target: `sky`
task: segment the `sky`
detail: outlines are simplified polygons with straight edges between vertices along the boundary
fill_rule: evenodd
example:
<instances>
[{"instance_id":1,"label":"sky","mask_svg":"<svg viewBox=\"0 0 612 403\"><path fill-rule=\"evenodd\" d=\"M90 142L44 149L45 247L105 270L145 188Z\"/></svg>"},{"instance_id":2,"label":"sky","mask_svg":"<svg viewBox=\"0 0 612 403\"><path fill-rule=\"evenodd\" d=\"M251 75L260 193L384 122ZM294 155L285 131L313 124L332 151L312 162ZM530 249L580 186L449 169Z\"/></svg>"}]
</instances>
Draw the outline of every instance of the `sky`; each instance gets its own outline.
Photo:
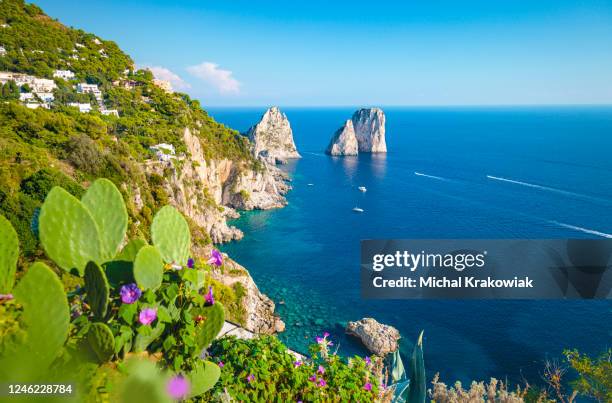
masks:
<instances>
[{"instance_id":1,"label":"sky","mask_svg":"<svg viewBox=\"0 0 612 403\"><path fill-rule=\"evenodd\" d=\"M67 25L77 27L114 41L131 56L139 67L149 67L160 78L170 80L176 89L199 99L207 106L393 106L581 104L612 104L612 0L486 0L322 1L191 0L187 1L133 0L37 0L37 4L48 14Z\"/></svg>"}]
</instances>

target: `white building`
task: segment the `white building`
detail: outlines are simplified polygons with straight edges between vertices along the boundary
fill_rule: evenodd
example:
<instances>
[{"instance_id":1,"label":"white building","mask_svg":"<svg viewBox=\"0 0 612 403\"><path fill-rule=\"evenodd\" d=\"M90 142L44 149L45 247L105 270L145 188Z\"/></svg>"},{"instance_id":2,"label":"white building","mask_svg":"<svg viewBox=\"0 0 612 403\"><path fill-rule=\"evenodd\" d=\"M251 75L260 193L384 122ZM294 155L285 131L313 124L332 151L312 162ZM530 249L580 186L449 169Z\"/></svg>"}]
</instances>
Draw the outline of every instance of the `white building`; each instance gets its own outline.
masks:
<instances>
[{"instance_id":1,"label":"white building","mask_svg":"<svg viewBox=\"0 0 612 403\"><path fill-rule=\"evenodd\" d=\"M150 150L154 151L156 156L158 160L166 162L170 161L175 158L175 149L173 145L165 143L161 143L150 147Z\"/></svg>"},{"instance_id":2,"label":"white building","mask_svg":"<svg viewBox=\"0 0 612 403\"><path fill-rule=\"evenodd\" d=\"M39 108L50 109L50 107L49 105L45 103L29 102L25 104L26 107L30 109L35 109Z\"/></svg>"},{"instance_id":3,"label":"white building","mask_svg":"<svg viewBox=\"0 0 612 403\"><path fill-rule=\"evenodd\" d=\"M42 101L46 103L50 103L54 101L54 96L52 92L36 92L36 94Z\"/></svg>"},{"instance_id":4,"label":"white building","mask_svg":"<svg viewBox=\"0 0 612 403\"><path fill-rule=\"evenodd\" d=\"M40 78L26 74L10 72L0 72L0 83L4 84L12 79L18 86L22 86L27 84L32 90L32 92L39 92L43 93L48 92L52 92L57 86L53 80L49 79Z\"/></svg>"},{"instance_id":5,"label":"white building","mask_svg":"<svg viewBox=\"0 0 612 403\"><path fill-rule=\"evenodd\" d=\"M81 103L71 102L73 103L69 103L68 106L73 107L77 107L81 113L89 113L92 109L92 107L90 103Z\"/></svg>"},{"instance_id":6,"label":"white building","mask_svg":"<svg viewBox=\"0 0 612 403\"><path fill-rule=\"evenodd\" d=\"M172 93L173 91L173 89L171 83L168 81L155 78L153 80L153 84L157 86L163 90L168 93Z\"/></svg>"},{"instance_id":7,"label":"white building","mask_svg":"<svg viewBox=\"0 0 612 403\"><path fill-rule=\"evenodd\" d=\"M7 54L7 51L4 46L0 45L0 56L3 56Z\"/></svg>"},{"instance_id":8,"label":"white building","mask_svg":"<svg viewBox=\"0 0 612 403\"><path fill-rule=\"evenodd\" d=\"M96 98L100 98L102 96L101 92L96 84L79 83L76 87L78 93L90 93L94 94Z\"/></svg>"},{"instance_id":9,"label":"white building","mask_svg":"<svg viewBox=\"0 0 612 403\"><path fill-rule=\"evenodd\" d=\"M52 77L59 78L66 80L74 79L75 77L75 73L69 70L55 70L55 71Z\"/></svg>"},{"instance_id":10,"label":"white building","mask_svg":"<svg viewBox=\"0 0 612 403\"><path fill-rule=\"evenodd\" d=\"M119 113L117 109L104 109L106 108L100 110L100 111L102 115L112 115L118 117L119 117Z\"/></svg>"},{"instance_id":11,"label":"white building","mask_svg":"<svg viewBox=\"0 0 612 403\"><path fill-rule=\"evenodd\" d=\"M20 93L19 98L20 101L23 102L31 100L35 100L34 95L32 92L28 92L26 93Z\"/></svg>"}]
</instances>

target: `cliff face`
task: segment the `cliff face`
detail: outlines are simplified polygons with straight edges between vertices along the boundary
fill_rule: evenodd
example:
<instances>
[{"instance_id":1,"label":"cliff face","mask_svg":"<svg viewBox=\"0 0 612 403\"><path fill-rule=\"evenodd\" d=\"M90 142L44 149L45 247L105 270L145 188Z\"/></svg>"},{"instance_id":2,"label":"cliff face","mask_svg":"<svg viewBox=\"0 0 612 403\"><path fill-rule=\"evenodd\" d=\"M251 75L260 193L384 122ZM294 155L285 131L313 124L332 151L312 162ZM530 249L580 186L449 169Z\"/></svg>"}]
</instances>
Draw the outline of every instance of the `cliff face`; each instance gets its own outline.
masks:
<instances>
[{"instance_id":1,"label":"cliff face","mask_svg":"<svg viewBox=\"0 0 612 403\"><path fill-rule=\"evenodd\" d=\"M254 156L264 160L271 164L280 163L287 159L301 158L300 154L298 153L293 139L293 135L291 127L286 115L281 112L277 107L270 107L263 115L260 121L248 130L247 135L252 144L252 151Z\"/></svg>"},{"instance_id":2,"label":"cliff face","mask_svg":"<svg viewBox=\"0 0 612 403\"><path fill-rule=\"evenodd\" d=\"M344 125L344 126L337 130L330 142L325 152L328 154L337 156L348 155L358 155L358 144L352 120L347 120Z\"/></svg>"},{"instance_id":3,"label":"cliff face","mask_svg":"<svg viewBox=\"0 0 612 403\"><path fill-rule=\"evenodd\" d=\"M356 111L352 116L352 120L358 144L359 152L370 152L374 153L381 152L387 152L385 136L385 116L383 111L379 108L368 108Z\"/></svg>"}]
</instances>

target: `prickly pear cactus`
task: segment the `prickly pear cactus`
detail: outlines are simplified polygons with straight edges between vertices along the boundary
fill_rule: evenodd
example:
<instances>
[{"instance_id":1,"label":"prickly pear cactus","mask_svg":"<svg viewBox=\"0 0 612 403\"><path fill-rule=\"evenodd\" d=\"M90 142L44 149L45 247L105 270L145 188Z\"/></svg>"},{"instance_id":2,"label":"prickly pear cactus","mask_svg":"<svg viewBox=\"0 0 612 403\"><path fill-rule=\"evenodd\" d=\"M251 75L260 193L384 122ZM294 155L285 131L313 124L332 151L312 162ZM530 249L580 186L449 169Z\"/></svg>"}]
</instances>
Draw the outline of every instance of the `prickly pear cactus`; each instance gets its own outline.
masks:
<instances>
[{"instance_id":1,"label":"prickly pear cactus","mask_svg":"<svg viewBox=\"0 0 612 403\"><path fill-rule=\"evenodd\" d=\"M109 361L112 357L114 353L114 337L109 327L103 323L98 322L92 324L87 335L87 340L90 346L95 353L101 363Z\"/></svg>"},{"instance_id":2,"label":"prickly pear cactus","mask_svg":"<svg viewBox=\"0 0 612 403\"><path fill-rule=\"evenodd\" d=\"M209 346L221 330L223 326L225 317L223 305L217 302L212 305L194 310L196 315L202 315L203 321L196 326L196 342L199 348L203 349Z\"/></svg>"},{"instance_id":3,"label":"prickly pear cactus","mask_svg":"<svg viewBox=\"0 0 612 403\"><path fill-rule=\"evenodd\" d=\"M165 206L156 213L151 226L151 237L154 245L157 247L166 263L175 263L181 265L186 265L189 256L191 244L191 237L188 224L183 216L173 206Z\"/></svg>"},{"instance_id":4,"label":"prickly pear cactus","mask_svg":"<svg viewBox=\"0 0 612 403\"><path fill-rule=\"evenodd\" d=\"M140 327L134 341L133 348L133 352L140 352L145 351L148 346L154 341L161 336L166 326L162 323L157 323L154 328L144 327Z\"/></svg>"},{"instance_id":5,"label":"prickly pear cactus","mask_svg":"<svg viewBox=\"0 0 612 403\"><path fill-rule=\"evenodd\" d=\"M423 338L423 331L422 331L414 347L410 365L411 369L410 382L408 387L407 402L414 403L424 403L426 396L426 377L424 364L422 340Z\"/></svg>"},{"instance_id":6,"label":"prickly pear cactus","mask_svg":"<svg viewBox=\"0 0 612 403\"><path fill-rule=\"evenodd\" d=\"M0 215L0 294L5 294L10 293L14 285L16 268L19 252L19 240L16 232L11 224L4 216Z\"/></svg>"},{"instance_id":7,"label":"prickly pear cactus","mask_svg":"<svg viewBox=\"0 0 612 403\"><path fill-rule=\"evenodd\" d=\"M156 289L161 285L163 277L164 264L161 256L156 247L147 245L142 247L137 254L133 266L134 277L139 287L143 289Z\"/></svg>"},{"instance_id":8,"label":"prickly pear cactus","mask_svg":"<svg viewBox=\"0 0 612 403\"><path fill-rule=\"evenodd\" d=\"M27 342L16 356L23 362L32 364L41 371L45 370L57 356L63 346L68 335L69 323L69 305L62 284L56 274L45 264L38 262L33 264L15 288L13 293L17 302L23 306L23 318L27 332Z\"/></svg>"},{"instance_id":9,"label":"prickly pear cactus","mask_svg":"<svg viewBox=\"0 0 612 403\"><path fill-rule=\"evenodd\" d=\"M126 234L128 222L128 215L122 195L113 183L107 179L98 179L91 185L83 196L81 202L88 209L95 221L98 227L100 236L102 261L107 261L116 255L118 249Z\"/></svg>"},{"instance_id":10,"label":"prickly pear cactus","mask_svg":"<svg viewBox=\"0 0 612 403\"><path fill-rule=\"evenodd\" d=\"M138 239L133 239L128 242L121 251L113 260L120 261L133 262L135 259L138 252L143 246L147 245L147 242L145 240L137 238Z\"/></svg>"},{"instance_id":11,"label":"prickly pear cactus","mask_svg":"<svg viewBox=\"0 0 612 403\"><path fill-rule=\"evenodd\" d=\"M59 266L68 271L75 267L81 276L88 261L100 262L102 255L102 248L98 228L89 210L76 198L60 187L55 186L48 194L41 208L39 219L40 240L47 255Z\"/></svg>"},{"instance_id":12,"label":"prickly pear cactus","mask_svg":"<svg viewBox=\"0 0 612 403\"><path fill-rule=\"evenodd\" d=\"M97 320L103 320L106 316L110 291L108 282L104 272L95 262L89 262L86 266L84 275L85 287L87 294L87 300Z\"/></svg>"},{"instance_id":13,"label":"prickly pear cactus","mask_svg":"<svg viewBox=\"0 0 612 403\"><path fill-rule=\"evenodd\" d=\"M188 375L191 387L189 397L194 397L199 396L213 387L219 379L221 371L218 365L209 361L203 361L196 366Z\"/></svg>"}]
</instances>

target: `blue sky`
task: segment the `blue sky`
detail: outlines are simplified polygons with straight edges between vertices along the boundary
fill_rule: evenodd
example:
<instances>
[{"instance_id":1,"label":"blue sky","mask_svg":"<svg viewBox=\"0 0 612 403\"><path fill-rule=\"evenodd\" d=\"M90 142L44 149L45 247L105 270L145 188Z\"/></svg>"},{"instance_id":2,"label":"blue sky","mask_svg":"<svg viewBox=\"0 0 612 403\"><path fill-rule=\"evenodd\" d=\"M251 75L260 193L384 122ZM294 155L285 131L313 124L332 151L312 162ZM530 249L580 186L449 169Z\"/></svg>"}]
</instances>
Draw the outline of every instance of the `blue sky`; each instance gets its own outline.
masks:
<instances>
[{"instance_id":1,"label":"blue sky","mask_svg":"<svg viewBox=\"0 0 612 403\"><path fill-rule=\"evenodd\" d=\"M193 0L189 1L41 0L35 2L49 14L64 23L115 41L141 66L151 66L159 76L171 79L175 86L210 106L262 106L275 104L285 106L382 105L612 104L612 1L592 0L511 0L333 1L293 1Z\"/></svg>"}]
</instances>

